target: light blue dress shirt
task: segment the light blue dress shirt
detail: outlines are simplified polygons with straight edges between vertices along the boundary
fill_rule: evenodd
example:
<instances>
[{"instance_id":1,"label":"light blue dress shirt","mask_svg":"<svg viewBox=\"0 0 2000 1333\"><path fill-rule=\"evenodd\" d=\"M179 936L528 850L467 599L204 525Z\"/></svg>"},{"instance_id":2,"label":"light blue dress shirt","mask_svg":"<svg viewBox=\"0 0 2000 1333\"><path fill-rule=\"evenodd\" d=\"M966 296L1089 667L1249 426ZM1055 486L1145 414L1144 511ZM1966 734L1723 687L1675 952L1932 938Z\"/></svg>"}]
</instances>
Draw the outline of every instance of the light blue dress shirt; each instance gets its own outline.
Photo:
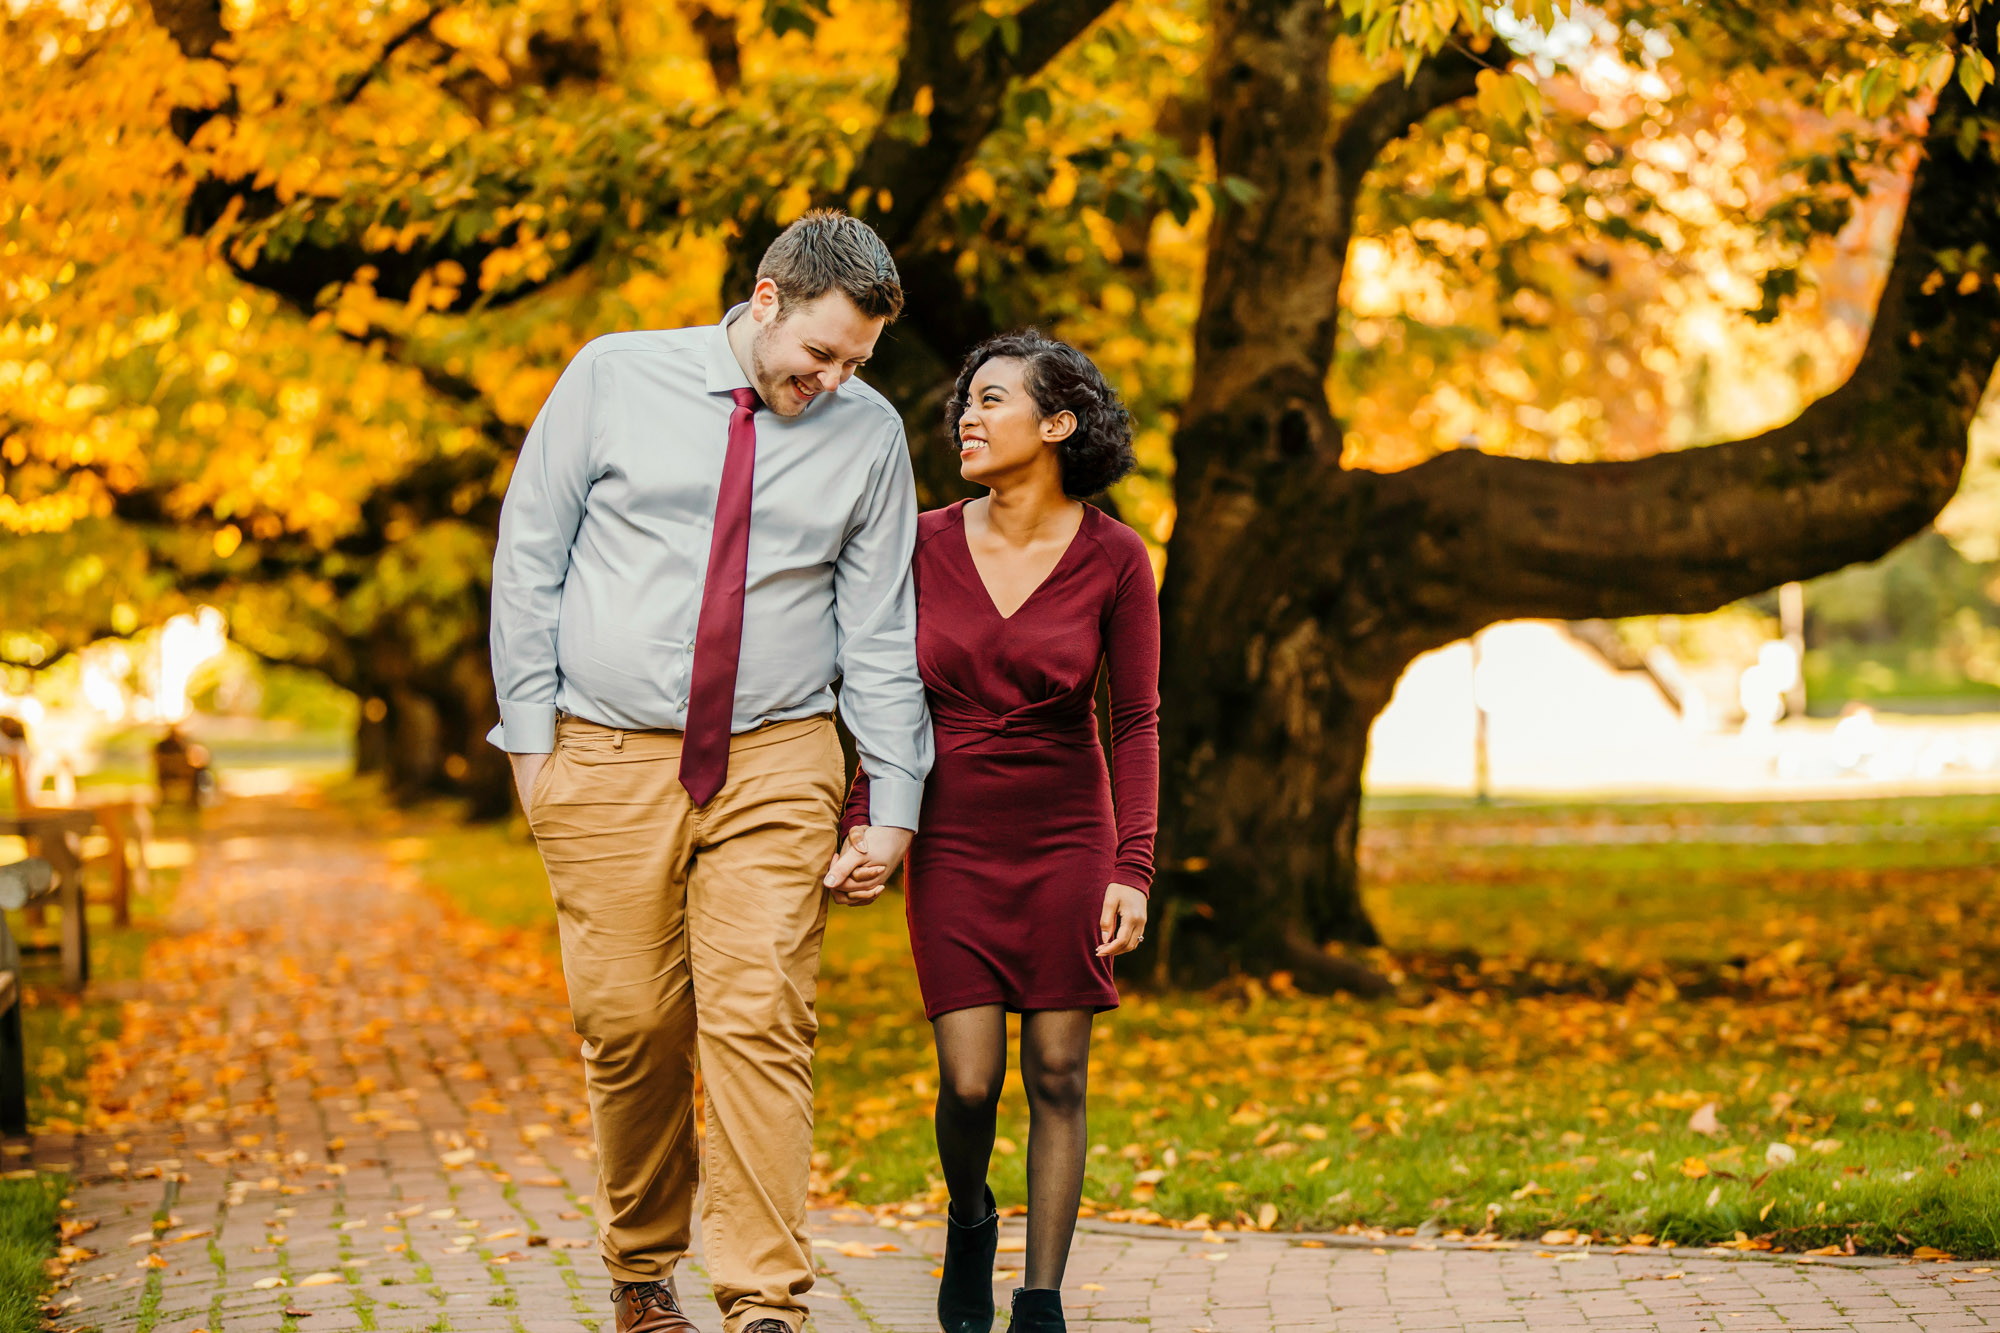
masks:
<instances>
[{"instance_id":1,"label":"light blue dress shirt","mask_svg":"<svg viewBox=\"0 0 2000 1333\"><path fill-rule=\"evenodd\" d=\"M750 383L727 340L726 327L748 307L737 306L715 327L610 334L587 343L564 371L526 437L503 504L492 582L491 655L501 719L488 740L509 752L550 752L558 710L614 728L684 730L696 632L734 390ZM742 641L732 727L737 734L768 723L830 713L837 702L870 780L872 823L915 830L934 743L915 657L915 596L910 574L918 514L902 420L887 400L857 379L817 397L794 419L760 409L755 418L757 440Z\"/></svg>"}]
</instances>

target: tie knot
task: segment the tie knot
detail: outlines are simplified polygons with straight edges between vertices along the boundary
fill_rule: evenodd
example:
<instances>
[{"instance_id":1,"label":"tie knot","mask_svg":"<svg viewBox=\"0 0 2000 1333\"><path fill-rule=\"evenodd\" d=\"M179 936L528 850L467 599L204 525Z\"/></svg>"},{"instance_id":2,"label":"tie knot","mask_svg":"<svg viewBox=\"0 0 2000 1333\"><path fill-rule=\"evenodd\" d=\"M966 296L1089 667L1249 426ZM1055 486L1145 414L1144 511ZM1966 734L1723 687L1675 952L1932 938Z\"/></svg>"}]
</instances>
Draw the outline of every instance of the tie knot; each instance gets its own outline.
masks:
<instances>
[{"instance_id":1,"label":"tie knot","mask_svg":"<svg viewBox=\"0 0 2000 1333\"><path fill-rule=\"evenodd\" d=\"M761 405L761 400L755 390L747 386L737 388L731 391L734 402L739 409L753 414Z\"/></svg>"}]
</instances>

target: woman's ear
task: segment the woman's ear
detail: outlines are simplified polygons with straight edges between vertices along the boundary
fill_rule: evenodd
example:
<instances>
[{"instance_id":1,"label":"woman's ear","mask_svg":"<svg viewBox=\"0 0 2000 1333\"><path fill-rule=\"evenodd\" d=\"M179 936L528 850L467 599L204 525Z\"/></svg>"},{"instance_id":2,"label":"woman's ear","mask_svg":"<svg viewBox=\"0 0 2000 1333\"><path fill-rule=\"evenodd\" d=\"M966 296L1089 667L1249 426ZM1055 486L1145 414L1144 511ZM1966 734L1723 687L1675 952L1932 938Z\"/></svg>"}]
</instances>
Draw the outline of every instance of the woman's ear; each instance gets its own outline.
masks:
<instances>
[{"instance_id":1,"label":"woman's ear","mask_svg":"<svg viewBox=\"0 0 2000 1333\"><path fill-rule=\"evenodd\" d=\"M1077 419L1072 411L1065 409L1044 419L1041 424L1041 437L1045 443L1055 444L1060 443L1074 434L1077 427Z\"/></svg>"}]
</instances>

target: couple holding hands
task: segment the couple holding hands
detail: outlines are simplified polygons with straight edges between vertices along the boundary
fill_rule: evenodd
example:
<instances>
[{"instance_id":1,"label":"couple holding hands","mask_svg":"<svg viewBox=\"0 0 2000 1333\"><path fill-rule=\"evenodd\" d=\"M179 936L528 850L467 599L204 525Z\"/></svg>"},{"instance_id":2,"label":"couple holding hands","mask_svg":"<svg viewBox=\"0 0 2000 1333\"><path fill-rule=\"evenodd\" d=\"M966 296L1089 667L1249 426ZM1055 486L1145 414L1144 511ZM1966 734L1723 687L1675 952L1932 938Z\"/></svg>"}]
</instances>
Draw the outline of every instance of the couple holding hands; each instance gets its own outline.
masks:
<instances>
[{"instance_id":1,"label":"couple holding hands","mask_svg":"<svg viewBox=\"0 0 2000 1333\"><path fill-rule=\"evenodd\" d=\"M906 857L910 940L940 1066L936 1137L950 1199L938 1317L946 1333L990 1330L998 1215L986 1177L1007 1058L1006 1012L1022 1013L1020 1066L1030 1103L1028 1243L1011 1326L1022 1333L1065 1328L1058 1292L1076 1219L1088 1144L1084 1097L1092 1017L1118 1003L1110 961L1143 938L1156 816L1159 622L1152 566L1137 535L1084 502L1133 467L1128 413L1087 356L1030 330L988 340L966 358L946 415L964 476L989 494L919 516L902 422L892 404L854 377L904 303L895 264L871 228L842 214L818 211L790 226L763 255L754 292L713 327L606 335L570 362L531 428L508 486L493 569L492 654L505 748L550 878L599 1149L596 1219L619 1333L689 1333L670 1279L690 1244L697 1172L705 1174L704 1259L728 1333L799 1333L814 1275L806 1225L817 968L828 903L869 904ZM1098 744L1094 695L1108 673L1111 765ZM706 1146L698 1161L693 1091L697 1052L705 1086ZM837 703L861 758L851 788L834 722Z\"/></svg>"}]
</instances>

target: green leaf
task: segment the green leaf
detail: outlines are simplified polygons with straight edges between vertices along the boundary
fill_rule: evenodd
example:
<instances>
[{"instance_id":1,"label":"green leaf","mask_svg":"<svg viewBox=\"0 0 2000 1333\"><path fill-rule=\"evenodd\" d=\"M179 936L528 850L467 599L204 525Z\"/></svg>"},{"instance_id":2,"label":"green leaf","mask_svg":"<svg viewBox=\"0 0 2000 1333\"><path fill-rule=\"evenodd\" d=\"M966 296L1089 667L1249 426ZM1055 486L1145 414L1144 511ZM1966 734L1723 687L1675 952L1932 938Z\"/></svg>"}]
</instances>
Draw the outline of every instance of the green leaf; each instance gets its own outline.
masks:
<instances>
[{"instance_id":1,"label":"green leaf","mask_svg":"<svg viewBox=\"0 0 2000 1333\"><path fill-rule=\"evenodd\" d=\"M928 118L912 110L889 116L882 122L882 132L893 138L920 145L928 141L930 126Z\"/></svg>"},{"instance_id":2,"label":"green leaf","mask_svg":"<svg viewBox=\"0 0 2000 1333\"><path fill-rule=\"evenodd\" d=\"M1948 49L1939 49L1933 56L1924 70L1921 81L1924 87L1933 93L1940 92L1949 83L1956 61L1954 53Z\"/></svg>"},{"instance_id":3,"label":"green leaf","mask_svg":"<svg viewBox=\"0 0 2000 1333\"><path fill-rule=\"evenodd\" d=\"M1477 76L1477 104L1482 113L1490 118L1518 127L1530 122L1540 125L1543 111L1542 99L1538 85L1524 73L1483 70Z\"/></svg>"},{"instance_id":4,"label":"green leaf","mask_svg":"<svg viewBox=\"0 0 2000 1333\"><path fill-rule=\"evenodd\" d=\"M819 18L829 13L829 0L767 0L764 17L766 24L774 35L781 36L791 32L801 33L809 40L816 34Z\"/></svg>"},{"instance_id":5,"label":"green leaf","mask_svg":"<svg viewBox=\"0 0 2000 1333\"><path fill-rule=\"evenodd\" d=\"M1979 145L1982 135L1981 121L1974 117L1967 117L1960 122L1956 138L1956 144L1962 159L1971 161Z\"/></svg>"},{"instance_id":6,"label":"green leaf","mask_svg":"<svg viewBox=\"0 0 2000 1333\"><path fill-rule=\"evenodd\" d=\"M1197 197L1184 180L1172 172L1162 168L1154 172L1156 189L1177 224L1186 225L1198 205Z\"/></svg>"},{"instance_id":7,"label":"green leaf","mask_svg":"<svg viewBox=\"0 0 2000 1333\"><path fill-rule=\"evenodd\" d=\"M1542 122L1544 111L1544 105L1541 91L1538 83L1524 74L1516 71L1512 76L1519 86L1519 99L1526 117L1538 127Z\"/></svg>"},{"instance_id":8,"label":"green leaf","mask_svg":"<svg viewBox=\"0 0 2000 1333\"><path fill-rule=\"evenodd\" d=\"M1863 113L1874 118L1885 114L1896 98L1901 87L1898 68L1885 64L1872 69L1864 82L1864 93L1862 101Z\"/></svg>"},{"instance_id":9,"label":"green leaf","mask_svg":"<svg viewBox=\"0 0 2000 1333\"><path fill-rule=\"evenodd\" d=\"M1047 89L1040 87L1031 87L1020 90L1013 95L1011 110L1013 118L1018 122L1038 119L1046 122L1052 114L1052 101Z\"/></svg>"},{"instance_id":10,"label":"green leaf","mask_svg":"<svg viewBox=\"0 0 2000 1333\"><path fill-rule=\"evenodd\" d=\"M1364 44L1364 57L1371 65L1380 60L1388 48L1395 29L1395 14L1391 12L1377 16L1369 27Z\"/></svg>"},{"instance_id":11,"label":"green leaf","mask_svg":"<svg viewBox=\"0 0 2000 1333\"><path fill-rule=\"evenodd\" d=\"M955 41L955 50L959 60L967 60L985 46L992 36L996 22L994 18L981 10L973 9L957 33Z\"/></svg>"},{"instance_id":12,"label":"green leaf","mask_svg":"<svg viewBox=\"0 0 2000 1333\"><path fill-rule=\"evenodd\" d=\"M1967 50L1958 67L1959 80L1970 101L1976 105L1979 101L1984 88L1993 82L1993 67L1981 51Z\"/></svg>"},{"instance_id":13,"label":"green leaf","mask_svg":"<svg viewBox=\"0 0 2000 1333\"><path fill-rule=\"evenodd\" d=\"M1230 175L1222 177L1218 184L1229 200L1239 205L1247 205L1262 197L1262 190L1252 182L1239 176Z\"/></svg>"}]
</instances>

